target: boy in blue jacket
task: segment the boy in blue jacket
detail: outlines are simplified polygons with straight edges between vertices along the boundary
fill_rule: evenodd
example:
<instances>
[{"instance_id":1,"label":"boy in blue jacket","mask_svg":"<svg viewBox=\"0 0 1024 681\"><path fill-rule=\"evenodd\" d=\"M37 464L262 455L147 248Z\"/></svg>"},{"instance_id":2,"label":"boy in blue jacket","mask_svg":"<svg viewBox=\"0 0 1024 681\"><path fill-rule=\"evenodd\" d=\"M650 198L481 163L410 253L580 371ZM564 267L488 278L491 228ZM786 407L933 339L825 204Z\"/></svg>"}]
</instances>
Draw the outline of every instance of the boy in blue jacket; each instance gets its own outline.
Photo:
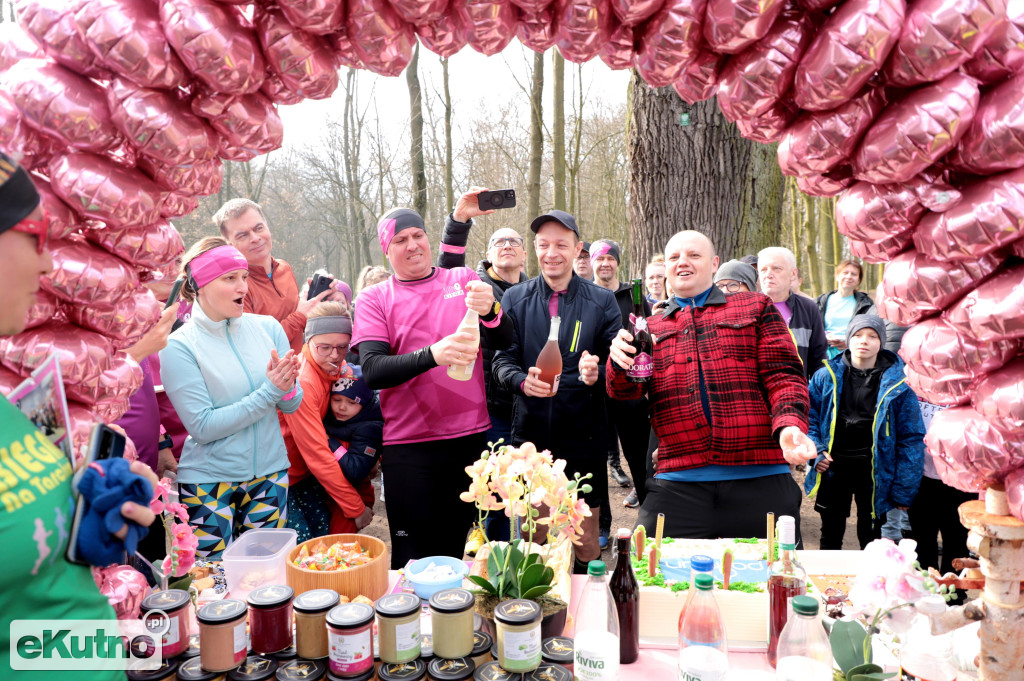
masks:
<instances>
[{"instance_id":1,"label":"boy in blue jacket","mask_svg":"<svg viewBox=\"0 0 1024 681\"><path fill-rule=\"evenodd\" d=\"M367 505L373 507L374 494L371 482L381 455L384 421L377 395L363 380L361 366L345 364L337 381L332 385L330 407L323 420L329 446L337 458L344 476L360 494Z\"/></svg>"},{"instance_id":2,"label":"boy in blue jacket","mask_svg":"<svg viewBox=\"0 0 1024 681\"><path fill-rule=\"evenodd\" d=\"M810 385L810 421L808 436L815 442L819 454L805 479L805 489L809 496L817 495L815 507L822 519L821 550L841 550L852 499L857 501L857 533L861 548L879 536L886 512L892 508L907 509L916 496L923 472L924 438L925 431L917 396L906 383L902 360L893 353L882 349L887 338L884 321L875 315L856 315L847 327L847 350L827 363L813 375Z\"/></svg>"}]
</instances>

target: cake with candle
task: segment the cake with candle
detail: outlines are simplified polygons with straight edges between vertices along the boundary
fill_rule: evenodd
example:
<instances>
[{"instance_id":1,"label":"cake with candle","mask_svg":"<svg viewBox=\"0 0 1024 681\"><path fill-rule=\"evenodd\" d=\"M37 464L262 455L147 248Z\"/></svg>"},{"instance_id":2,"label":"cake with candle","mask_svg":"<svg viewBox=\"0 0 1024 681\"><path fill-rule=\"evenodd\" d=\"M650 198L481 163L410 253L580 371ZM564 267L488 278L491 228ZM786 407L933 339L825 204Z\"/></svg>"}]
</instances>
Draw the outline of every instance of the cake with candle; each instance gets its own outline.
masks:
<instances>
[{"instance_id":1,"label":"cake with candle","mask_svg":"<svg viewBox=\"0 0 1024 681\"><path fill-rule=\"evenodd\" d=\"M674 647L678 644L679 617L690 587L691 561L695 556L705 556L713 560L713 574L716 584L714 595L723 615L729 648L735 650L759 650L767 647L768 609L767 581L770 563L768 559L769 543L764 539L696 539L662 538L659 552L654 539L647 537L643 526L639 526L634 534L634 549L631 554L633 568L640 586L640 638L643 645Z\"/></svg>"}]
</instances>

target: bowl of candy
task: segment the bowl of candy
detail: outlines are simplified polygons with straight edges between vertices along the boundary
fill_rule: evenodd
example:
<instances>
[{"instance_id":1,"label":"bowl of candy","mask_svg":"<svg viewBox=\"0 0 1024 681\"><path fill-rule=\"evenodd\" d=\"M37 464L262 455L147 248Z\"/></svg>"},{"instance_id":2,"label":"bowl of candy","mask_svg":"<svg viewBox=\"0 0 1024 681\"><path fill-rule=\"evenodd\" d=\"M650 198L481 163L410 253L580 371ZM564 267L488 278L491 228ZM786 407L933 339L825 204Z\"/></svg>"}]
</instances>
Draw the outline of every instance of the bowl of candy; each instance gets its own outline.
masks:
<instances>
[{"instance_id":1,"label":"bowl of candy","mask_svg":"<svg viewBox=\"0 0 1024 681\"><path fill-rule=\"evenodd\" d=\"M287 582L294 590L296 595L315 589L331 589L352 600L361 594L373 601L387 592L388 584L389 555L387 547L381 540L367 535L349 534L339 534L318 537L298 545L288 553L286 562Z\"/></svg>"},{"instance_id":2,"label":"bowl of candy","mask_svg":"<svg viewBox=\"0 0 1024 681\"><path fill-rule=\"evenodd\" d=\"M405 577L412 585L415 593L422 599L428 599L435 593L442 590L460 587L469 570L468 566L460 559L447 556L434 556L420 559L408 565L405 570Z\"/></svg>"}]
</instances>

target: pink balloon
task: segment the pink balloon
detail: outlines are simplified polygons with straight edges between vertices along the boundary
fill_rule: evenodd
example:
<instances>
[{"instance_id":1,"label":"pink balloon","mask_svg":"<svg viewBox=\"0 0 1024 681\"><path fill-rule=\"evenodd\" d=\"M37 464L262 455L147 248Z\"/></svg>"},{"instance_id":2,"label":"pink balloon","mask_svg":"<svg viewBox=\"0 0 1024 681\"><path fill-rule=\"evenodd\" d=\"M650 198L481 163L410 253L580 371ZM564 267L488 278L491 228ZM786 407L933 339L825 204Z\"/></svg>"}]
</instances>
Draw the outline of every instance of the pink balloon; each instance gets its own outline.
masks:
<instances>
[{"instance_id":1,"label":"pink balloon","mask_svg":"<svg viewBox=\"0 0 1024 681\"><path fill-rule=\"evenodd\" d=\"M161 208L160 217L166 219L172 219L189 215L197 209L199 204L199 198L190 194L178 192L171 192L166 198Z\"/></svg>"},{"instance_id":2,"label":"pink balloon","mask_svg":"<svg viewBox=\"0 0 1024 681\"><path fill-rule=\"evenodd\" d=\"M138 167L150 178L156 181L159 186L166 190L205 196L216 193L220 190L222 182L222 161L216 157L207 162L191 164L183 166L167 166L144 157L139 159Z\"/></svg>"},{"instance_id":3,"label":"pink balloon","mask_svg":"<svg viewBox=\"0 0 1024 681\"><path fill-rule=\"evenodd\" d=\"M61 153L67 148L62 143L39 132L23 121L21 114L7 98L0 94L0 146L9 153L20 157L20 165L28 170L44 167L55 154Z\"/></svg>"},{"instance_id":4,"label":"pink balloon","mask_svg":"<svg viewBox=\"0 0 1024 681\"><path fill-rule=\"evenodd\" d=\"M111 123L110 115L102 89L90 80L58 64L42 60L28 59L20 62L3 74L0 85L22 116L24 121L34 129L73 148L98 153L109 151L123 143L124 139Z\"/></svg>"},{"instance_id":5,"label":"pink balloon","mask_svg":"<svg viewBox=\"0 0 1024 681\"><path fill-rule=\"evenodd\" d=\"M859 182L853 186L838 199L835 205L836 226L839 232L851 239L868 242L881 240L891 236L912 235L913 230L926 211L913 191L900 185L877 185L865 182Z\"/></svg>"},{"instance_id":6,"label":"pink balloon","mask_svg":"<svg viewBox=\"0 0 1024 681\"><path fill-rule=\"evenodd\" d=\"M781 15L765 37L728 61L724 67L719 79L718 92L718 102L723 115L729 120L734 122L740 118L754 118L767 112L789 89L800 59L811 39L815 28L809 16L799 12L788 12Z\"/></svg>"},{"instance_id":7,"label":"pink balloon","mask_svg":"<svg viewBox=\"0 0 1024 681\"><path fill-rule=\"evenodd\" d=\"M412 51L415 38L411 27L399 17L386 0L351 0L348 6L347 35L351 42L355 54L367 69L384 76L395 76L400 75L412 58Z\"/></svg>"},{"instance_id":8,"label":"pink balloon","mask_svg":"<svg viewBox=\"0 0 1024 681\"><path fill-rule=\"evenodd\" d=\"M970 126L948 160L953 165L975 174L987 174L1024 166L1024 104L1020 95L1024 90L1024 70L1010 79L986 92L982 97L976 114Z\"/></svg>"},{"instance_id":9,"label":"pink balloon","mask_svg":"<svg viewBox=\"0 0 1024 681\"><path fill-rule=\"evenodd\" d=\"M328 98L338 87L339 81L334 59L329 44L325 39L292 27L280 11L262 10L256 13L256 31L269 67L281 80L288 89L306 98L318 100Z\"/></svg>"},{"instance_id":10,"label":"pink balloon","mask_svg":"<svg viewBox=\"0 0 1024 681\"><path fill-rule=\"evenodd\" d=\"M18 373L12 371L1 365L0 366L0 395L8 395L15 388L23 382L25 377ZM2 346L0 346L0 353L2 353Z\"/></svg>"},{"instance_id":11,"label":"pink balloon","mask_svg":"<svg viewBox=\"0 0 1024 681\"><path fill-rule=\"evenodd\" d=\"M857 179L878 183L907 181L922 171L955 147L968 128L977 110L980 95L977 80L955 72L941 81L916 90L888 106L869 129L853 158L854 175Z\"/></svg>"},{"instance_id":12,"label":"pink balloon","mask_svg":"<svg viewBox=\"0 0 1024 681\"><path fill-rule=\"evenodd\" d=\"M97 332L113 340L116 347L124 349L135 344L159 321L163 306L146 287L140 286L127 297L121 300L113 308L81 305L70 305L65 308L70 321L77 326Z\"/></svg>"},{"instance_id":13,"label":"pink balloon","mask_svg":"<svg viewBox=\"0 0 1024 681\"><path fill-rule=\"evenodd\" d=\"M448 0L389 0L390 4L404 21L414 25L424 24L434 22L446 14L449 4Z\"/></svg>"},{"instance_id":14,"label":"pink balloon","mask_svg":"<svg viewBox=\"0 0 1024 681\"><path fill-rule=\"evenodd\" d=\"M736 122L736 126L744 138L764 143L771 143L779 140L786 129L795 118L798 112L788 100L783 100L771 105L769 109L759 116L752 118L739 118Z\"/></svg>"},{"instance_id":15,"label":"pink balloon","mask_svg":"<svg viewBox=\"0 0 1024 681\"><path fill-rule=\"evenodd\" d=\"M935 414L925 440L930 452L941 452L945 461L952 462L991 485L1000 483L1009 472L1024 465L1024 438L998 430L970 406L944 410Z\"/></svg>"},{"instance_id":16,"label":"pink balloon","mask_svg":"<svg viewBox=\"0 0 1024 681\"><path fill-rule=\"evenodd\" d=\"M808 113L803 115L784 132L777 151L780 168L784 174L797 177L828 172L850 157L863 136L885 105L884 89L871 87L857 97L829 111Z\"/></svg>"},{"instance_id":17,"label":"pink balloon","mask_svg":"<svg viewBox=\"0 0 1024 681\"><path fill-rule=\"evenodd\" d=\"M58 308L56 299L50 294L43 290L37 290L35 294L35 302L29 310L25 325L25 329L31 329L51 321L57 316Z\"/></svg>"},{"instance_id":18,"label":"pink balloon","mask_svg":"<svg viewBox=\"0 0 1024 681\"><path fill-rule=\"evenodd\" d=\"M138 268L150 270L158 270L181 255L185 250L181 235L168 221L160 221L148 226L113 229L109 228L88 230L85 235L88 240Z\"/></svg>"},{"instance_id":19,"label":"pink balloon","mask_svg":"<svg viewBox=\"0 0 1024 681\"><path fill-rule=\"evenodd\" d=\"M63 240L75 232L85 227L86 223L65 203L54 193L48 180L34 172L32 179L41 199L41 205L50 218L50 229L48 235L51 240Z\"/></svg>"},{"instance_id":20,"label":"pink balloon","mask_svg":"<svg viewBox=\"0 0 1024 681\"><path fill-rule=\"evenodd\" d=\"M555 0L556 44L559 50L567 60L578 63L583 63L597 56L611 38L612 26L609 0Z\"/></svg>"},{"instance_id":21,"label":"pink balloon","mask_svg":"<svg viewBox=\"0 0 1024 681\"><path fill-rule=\"evenodd\" d=\"M276 109L268 99L259 93L239 96L232 96L219 93L199 92L192 99L192 108L195 113L207 119L217 132L221 134L220 157L227 160L245 161L278 148L283 144L283 125Z\"/></svg>"},{"instance_id":22,"label":"pink balloon","mask_svg":"<svg viewBox=\"0 0 1024 681\"><path fill-rule=\"evenodd\" d=\"M856 95L881 66L896 43L904 18L905 0L847 0L824 23L800 63L794 81L794 98L797 105L805 110L818 111L832 109Z\"/></svg>"},{"instance_id":23,"label":"pink balloon","mask_svg":"<svg viewBox=\"0 0 1024 681\"><path fill-rule=\"evenodd\" d=\"M1019 520L1024 521L1024 468L1019 468L1008 473L1004 481L1010 513Z\"/></svg>"},{"instance_id":24,"label":"pink balloon","mask_svg":"<svg viewBox=\"0 0 1024 681\"><path fill-rule=\"evenodd\" d=\"M205 121L192 113L187 103L177 95L167 91L141 87L129 81L119 78L112 81L107 91L107 97L113 123L140 153L164 164L175 165L208 161L216 156L219 144L219 136Z\"/></svg>"},{"instance_id":25,"label":"pink balloon","mask_svg":"<svg viewBox=\"0 0 1024 681\"><path fill-rule=\"evenodd\" d=\"M5 71L24 59L45 58L45 53L42 49L17 23L10 22L5 24L0 24L0 71Z\"/></svg>"},{"instance_id":26,"label":"pink balloon","mask_svg":"<svg viewBox=\"0 0 1024 681\"><path fill-rule=\"evenodd\" d=\"M640 75L653 87L666 87L679 78L684 68L699 55L702 43L702 25L707 0L666 0L665 4L638 32L638 48L634 63Z\"/></svg>"},{"instance_id":27,"label":"pink balloon","mask_svg":"<svg viewBox=\"0 0 1024 681\"><path fill-rule=\"evenodd\" d=\"M961 188L962 200L958 205L942 213L933 213L921 220L914 237L916 246L919 251L941 260L970 260L995 251L1024 236L1024 169L1016 170L986 178L972 185Z\"/></svg>"},{"instance_id":28,"label":"pink balloon","mask_svg":"<svg viewBox=\"0 0 1024 681\"><path fill-rule=\"evenodd\" d=\"M809 11L816 12L829 9L840 3L843 0L797 0L797 5Z\"/></svg>"},{"instance_id":29,"label":"pink balloon","mask_svg":"<svg viewBox=\"0 0 1024 681\"><path fill-rule=\"evenodd\" d=\"M481 53L488 56L496 54L505 48L516 34L517 16L516 8L506 0L457 0L454 6L465 29L469 46Z\"/></svg>"},{"instance_id":30,"label":"pink balloon","mask_svg":"<svg viewBox=\"0 0 1024 681\"><path fill-rule=\"evenodd\" d=\"M1005 339L1016 339L1024 337L1024 317L1019 313L1024 307L1024 266L1019 265L1004 270L977 287L945 312L944 317L947 322L961 333L972 337L982 342L992 342Z\"/></svg>"},{"instance_id":31,"label":"pink balloon","mask_svg":"<svg viewBox=\"0 0 1024 681\"><path fill-rule=\"evenodd\" d=\"M353 43L349 36L347 27L344 25L338 30L326 36L334 52L335 57L339 65L351 68L358 69L364 68Z\"/></svg>"},{"instance_id":32,"label":"pink balloon","mask_svg":"<svg viewBox=\"0 0 1024 681\"><path fill-rule=\"evenodd\" d=\"M305 99L303 96L289 89L275 73L269 71L265 75L263 84L261 85L260 92L262 94L275 104L292 105L299 103Z\"/></svg>"},{"instance_id":33,"label":"pink balloon","mask_svg":"<svg viewBox=\"0 0 1024 681\"><path fill-rule=\"evenodd\" d=\"M556 39L553 9L549 8L537 13L521 10L520 19L517 29L517 37L522 44L533 51L543 53L555 45Z\"/></svg>"},{"instance_id":34,"label":"pink balloon","mask_svg":"<svg viewBox=\"0 0 1024 681\"><path fill-rule=\"evenodd\" d=\"M91 0L74 16L100 66L145 87L169 89L187 85L188 70L171 48L164 35L157 6L152 0Z\"/></svg>"},{"instance_id":35,"label":"pink balloon","mask_svg":"<svg viewBox=\"0 0 1024 681\"><path fill-rule=\"evenodd\" d=\"M719 75L727 57L713 52L702 50L694 61L685 68L678 79L673 83L673 87L683 100L690 104L709 99L715 95L718 87Z\"/></svg>"},{"instance_id":36,"label":"pink balloon","mask_svg":"<svg viewBox=\"0 0 1024 681\"><path fill-rule=\"evenodd\" d=\"M911 246L912 242L912 233L898 235L888 235L877 241L868 241L850 240L849 243L852 255L866 262L875 264L888 262L894 257ZM798 187L803 178L797 178Z\"/></svg>"},{"instance_id":37,"label":"pink balloon","mask_svg":"<svg viewBox=\"0 0 1024 681\"><path fill-rule=\"evenodd\" d=\"M986 277L992 274L1003 263L1003 258L990 255L977 260L958 263L948 263L935 260L911 249L894 257L887 265L879 289L884 293L884 304L876 303L880 315L901 326L910 326L925 318L938 314L972 289Z\"/></svg>"},{"instance_id":38,"label":"pink balloon","mask_svg":"<svg viewBox=\"0 0 1024 681\"><path fill-rule=\"evenodd\" d=\"M56 354L60 365L62 377L66 387L85 382L97 382L100 374L111 367L111 357L115 352L111 340L99 334L76 327L66 322L53 322L4 339L0 344L0 361L10 370L27 375L40 366L52 354Z\"/></svg>"},{"instance_id":39,"label":"pink balloon","mask_svg":"<svg viewBox=\"0 0 1024 681\"><path fill-rule=\"evenodd\" d=\"M277 4L292 25L302 30L318 35L325 35L343 28L345 12L345 2L341 0L277 0Z\"/></svg>"},{"instance_id":40,"label":"pink balloon","mask_svg":"<svg viewBox=\"0 0 1024 681\"><path fill-rule=\"evenodd\" d=\"M200 80L215 91L230 94L256 93L262 84L266 65L256 37L248 21L236 8L208 0L160 0L160 16L167 40L190 71Z\"/></svg>"},{"instance_id":41,"label":"pink balloon","mask_svg":"<svg viewBox=\"0 0 1024 681\"><path fill-rule=\"evenodd\" d=\"M919 397L930 403L946 407L961 406L969 403L972 388L969 383L955 380L948 380L944 378L933 378L919 373L911 367L905 365L904 370L907 383Z\"/></svg>"},{"instance_id":42,"label":"pink balloon","mask_svg":"<svg viewBox=\"0 0 1024 681\"><path fill-rule=\"evenodd\" d=\"M890 82L902 86L911 86L943 78L969 60L984 44L999 25L1006 12L1006 0L917 0L909 7L898 42L891 54L885 70Z\"/></svg>"},{"instance_id":43,"label":"pink balloon","mask_svg":"<svg viewBox=\"0 0 1024 681\"><path fill-rule=\"evenodd\" d=\"M988 376L979 383L973 397L973 406L979 413L1000 430L1018 434L1024 434L1024 358L1018 358L998 371Z\"/></svg>"},{"instance_id":44,"label":"pink balloon","mask_svg":"<svg viewBox=\"0 0 1024 681\"><path fill-rule=\"evenodd\" d=\"M16 0L15 5L20 25L43 49L51 58L78 74L98 78L105 78L109 76L109 71L102 67L75 18L76 13L89 4L89 0Z\"/></svg>"},{"instance_id":45,"label":"pink balloon","mask_svg":"<svg viewBox=\"0 0 1024 681\"><path fill-rule=\"evenodd\" d=\"M158 220L163 194L159 187L138 170L123 167L104 157L81 153L74 153L54 158L48 166L53 191L81 216L102 221L113 227L135 224L150 224Z\"/></svg>"},{"instance_id":46,"label":"pink balloon","mask_svg":"<svg viewBox=\"0 0 1024 681\"><path fill-rule=\"evenodd\" d=\"M623 25L632 27L637 26L651 17L663 7L667 0L611 0L611 6L615 14Z\"/></svg>"},{"instance_id":47,"label":"pink balloon","mask_svg":"<svg viewBox=\"0 0 1024 681\"><path fill-rule=\"evenodd\" d=\"M977 78L985 84L992 84L1012 75L1024 67L1024 3L1014 0L1007 4L1007 16L1002 20L981 49L964 66L965 73Z\"/></svg>"},{"instance_id":48,"label":"pink balloon","mask_svg":"<svg viewBox=\"0 0 1024 681\"><path fill-rule=\"evenodd\" d=\"M901 185L914 192L921 204L931 211L936 212L944 212L958 205L962 199L962 193L947 182L945 174L929 169Z\"/></svg>"},{"instance_id":49,"label":"pink balloon","mask_svg":"<svg viewBox=\"0 0 1024 681\"><path fill-rule=\"evenodd\" d=\"M466 45L467 41L466 32L456 12L451 11L436 20L416 26L416 32L422 44L428 49L444 58L448 58L454 55Z\"/></svg>"},{"instance_id":50,"label":"pink balloon","mask_svg":"<svg viewBox=\"0 0 1024 681\"><path fill-rule=\"evenodd\" d=\"M782 0L708 0L703 27L703 35L710 49L720 53L737 54L766 36L787 3Z\"/></svg>"},{"instance_id":51,"label":"pink balloon","mask_svg":"<svg viewBox=\"0 0 1024 681\"><path fill-rule=\"evenodd\" d=\"M110 307L131 294L139 284L137 272L124 261L106 251L79 240L53 242L50 249L54 266L52 274L40 280L42 288L64 301L80 305L93 305Z\"/></svg>"},{"instance_id":52,"label":"pink balloon","mask_svg":"<svg viewBox=\"0 0 1024 681\"><path fill-rule=\"evenodd\" d=\"M634 31L632 27L620 24L612 33L608 42L601 50L599 55L602 61L612 70L622 70L631 68L635 57L634 40Z\"/></svg>"},{"instance_id":53,"label":"pink balloon","mask_svg":"<svg viewBox=\"0 0 1024 681\"><path fill-rule=\"evenodd\" d=\"M129 402L130 396L140 388L144 380L144 375L137 362L124 352L116 352L111 359L109 368L76 384L65 384L68 396L91 406L92 411L103 421L117 421L130 407ZM89 333L83 329L78 329L78 333Z\"/></svg>"},{"instance_id":54,"label":"pink balloon","mask_svg":"<svg viewBox=\"0 0 1024 681\"><path fill-rule=\"evenodd\" d=\"M813 196L822 197L830 197L837 196L854 183L853 179L848 170L844 167L822 174L803 175L796 178L796 184L803 193Z\"/></svg>"}]
</instances>

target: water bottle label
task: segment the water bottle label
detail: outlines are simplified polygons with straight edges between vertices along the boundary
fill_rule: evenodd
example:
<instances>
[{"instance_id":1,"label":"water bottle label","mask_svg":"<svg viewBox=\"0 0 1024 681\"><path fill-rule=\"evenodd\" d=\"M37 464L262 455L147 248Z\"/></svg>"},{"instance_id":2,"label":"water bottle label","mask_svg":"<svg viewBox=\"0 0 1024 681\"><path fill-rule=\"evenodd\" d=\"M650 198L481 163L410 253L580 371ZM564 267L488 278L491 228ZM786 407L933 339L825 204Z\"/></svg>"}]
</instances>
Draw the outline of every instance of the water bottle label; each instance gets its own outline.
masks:
<instances>
[{"instance_id":1,"label":"water bottle label","mask_svg":"<svg viewBox=\"0 0 1024 681\"><path fill-rule=\"evenodd\" d=\"M614 681L618 678L620 646L618 635L605 631L595 631L591 630L578 634L574 642L574 676L577 681Z\"/></svg>"},{"instance_id":2,"label":"water bottle label","mask_svg":"<svg viewBox=\"0 0 1024 681\"><path fill-rule=\"evenodd\" d=\"M634 358L634 362L631 368L627 371L629 377L646 378L652 376L653 372L653 359L651 355L646 353L641 352Z\"/></svg>"},{"instance_id":3,"label":"water bottle label","mask_svg":"<svg viewBox=\"0 0 1024 681\"><path fill-rule=\"evenodd\" d=\"M697 644L681 648L679 656L679 681L723 681L728 670L728 659L726 653L721 650L705 645Z\"/></svg>"}]
</instances>

